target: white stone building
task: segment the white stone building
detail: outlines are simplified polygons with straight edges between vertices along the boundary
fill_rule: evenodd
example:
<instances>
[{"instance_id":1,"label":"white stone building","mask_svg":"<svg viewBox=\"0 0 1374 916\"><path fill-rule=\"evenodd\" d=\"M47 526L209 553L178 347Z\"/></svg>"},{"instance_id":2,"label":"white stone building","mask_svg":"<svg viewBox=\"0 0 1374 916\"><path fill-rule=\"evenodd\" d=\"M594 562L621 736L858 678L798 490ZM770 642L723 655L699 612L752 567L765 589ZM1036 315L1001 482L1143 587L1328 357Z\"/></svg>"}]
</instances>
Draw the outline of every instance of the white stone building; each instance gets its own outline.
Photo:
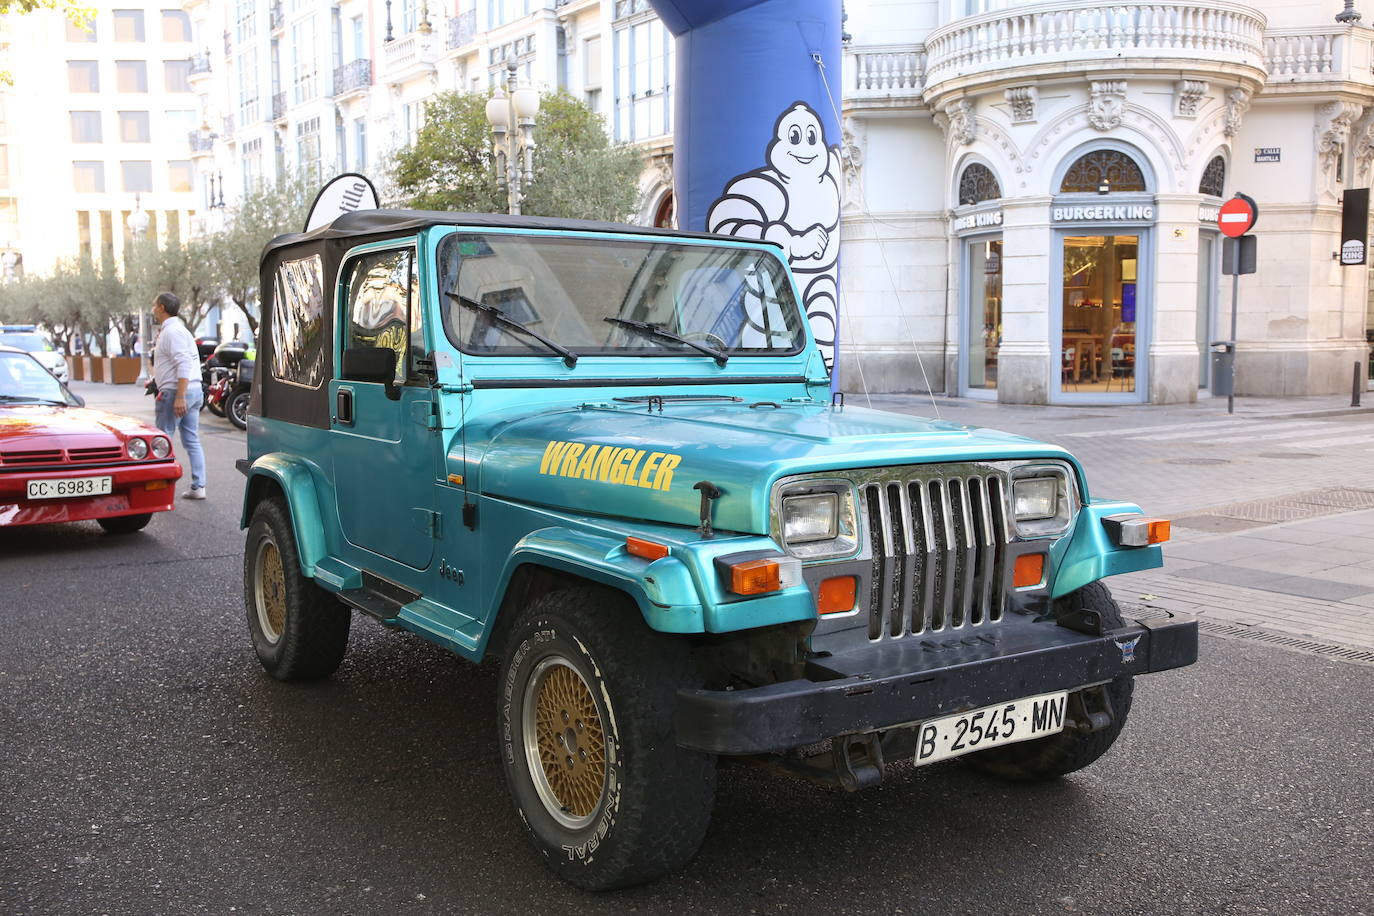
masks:
<instances>
[{"instance_id":1,"label":"white stone building","mask_svg":"<svg viewBox=\"0 0 1374 916\"><path fill-rule=\"evenodd\" d=\"M139 207L149 215L148 231L165 240L170 234L185 238L199 203L186 137L201 117L190 82L191 27L184 11L163 5L121 0L91 4L97 14L88 31L71 25L58 12L43 10L0 18L0 69L10 72L14 84L0 87L0 266L9 276L21 270L34 274L49 274L59 260L87 254L97 261L107 252L119 260L131 239L127 218Z\"/></svg>"},{"instance_id":2,"label":"white stone building","mask_svg":"<svg viewBox=\"0 0 1374 916\"><path fill-rule=\"evenodd\" d=\"M1371 70L1371 28L1333 19L1341 4L1290 0L1126 0L1106 6L1091 0L873 0L849 4L844 111L850 180L842 247L841 363L845 387L884 391L925 390L1027 403L1176 402L1193 400L1210 385L1208 342L1229 336L1230 282L1221 278L1217 207L1239 189L1260 203L1258 274L1241 278L1236 392L1259 395L1323 394L1349 390L1353 364L1368 359L1368 268L1339 265L1341 196L1345 189L1369 187L1374 154L1374 74Z\"/></svg>"}]
</instances>

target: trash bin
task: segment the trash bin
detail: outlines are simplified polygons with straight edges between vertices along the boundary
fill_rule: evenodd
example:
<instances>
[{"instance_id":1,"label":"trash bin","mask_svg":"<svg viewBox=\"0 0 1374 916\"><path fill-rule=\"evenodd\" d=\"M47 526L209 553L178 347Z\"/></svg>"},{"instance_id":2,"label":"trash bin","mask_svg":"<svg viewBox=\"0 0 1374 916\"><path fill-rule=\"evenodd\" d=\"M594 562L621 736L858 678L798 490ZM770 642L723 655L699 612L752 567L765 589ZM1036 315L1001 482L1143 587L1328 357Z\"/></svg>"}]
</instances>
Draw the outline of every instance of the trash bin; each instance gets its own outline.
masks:
<instances>
[{"instance_id":1,"label":"trash bin","mask_svg":"<svg viewBox=\"0 0 1374 916\"><path fill-rule=\"evenodd\" d=\"M1234 367L1235 345L1234 341L1212 341L1209 346L1211 357L1211 392L1213 396L1232 396L1234 392Z\"/></svg>"}]
</instances>

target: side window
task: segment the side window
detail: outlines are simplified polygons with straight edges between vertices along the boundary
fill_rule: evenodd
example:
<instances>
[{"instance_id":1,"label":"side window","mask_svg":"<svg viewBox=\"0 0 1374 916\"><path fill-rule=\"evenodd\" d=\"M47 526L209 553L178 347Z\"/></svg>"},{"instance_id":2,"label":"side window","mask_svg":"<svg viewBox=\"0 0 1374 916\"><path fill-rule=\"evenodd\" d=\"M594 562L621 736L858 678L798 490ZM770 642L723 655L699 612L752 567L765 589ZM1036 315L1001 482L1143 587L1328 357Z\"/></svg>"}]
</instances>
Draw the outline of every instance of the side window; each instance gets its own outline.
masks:
<instances>
[{"instance_id":1,"label":"side window","mask_svg":"<svg viewBox=\"0 0 1374 916\"><path fill-rule=\"evenodd\" d=\"M351 261L348 272L348 310L344 349L364 347L389 347L396 352L396 381L400 383L416 378L415 361L425 357L422 316L411 249L368 254Z\"/></svg>"},{"instance_id":2,"label":"side window","mask_svg":"<svg viewBox=\"0 0 1374 916\"><path fill-rule=\"evenodd\" d=\"M318 387L323 380L325 372L325 346L323 292L323 265L320 256L281 262L274 281L272 331L272 371L275 378L287 383L312 388Z\"/></svg>"}]
</instances>

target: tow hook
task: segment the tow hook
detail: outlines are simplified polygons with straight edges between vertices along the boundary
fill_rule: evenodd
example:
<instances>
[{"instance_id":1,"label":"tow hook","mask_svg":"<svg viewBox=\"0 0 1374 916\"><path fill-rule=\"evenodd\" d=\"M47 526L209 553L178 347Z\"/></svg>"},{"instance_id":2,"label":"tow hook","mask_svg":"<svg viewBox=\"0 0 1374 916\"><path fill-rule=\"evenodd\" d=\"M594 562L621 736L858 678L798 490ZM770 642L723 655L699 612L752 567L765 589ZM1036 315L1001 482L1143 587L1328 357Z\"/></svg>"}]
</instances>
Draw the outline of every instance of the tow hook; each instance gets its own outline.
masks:
<instances>
[{"instance_id":1,"label":"tow hook","mask_svg":"<svg viewBox=\"0 0 1374 916\"><path fill-rule=\"evenodd\" d=\"M1066 713L1067 725L1074 730L1086 733L1100 731L1108 727L1115 718L1106 684L1077 691L1069 695Z\"/></svg>"},{"instance_id":2,"label":"tow hook","mask_svg":"<svg viewBox=\"0 0 1374 916\"><path fill-rule=\"evenodd\" d=\"M884 763L881 746L877 736L873 734L840 736L832 739L832 761L833 771L840 787L847 791L852 792L878 784L882 781Z\"/></svg>"}]
</instances>

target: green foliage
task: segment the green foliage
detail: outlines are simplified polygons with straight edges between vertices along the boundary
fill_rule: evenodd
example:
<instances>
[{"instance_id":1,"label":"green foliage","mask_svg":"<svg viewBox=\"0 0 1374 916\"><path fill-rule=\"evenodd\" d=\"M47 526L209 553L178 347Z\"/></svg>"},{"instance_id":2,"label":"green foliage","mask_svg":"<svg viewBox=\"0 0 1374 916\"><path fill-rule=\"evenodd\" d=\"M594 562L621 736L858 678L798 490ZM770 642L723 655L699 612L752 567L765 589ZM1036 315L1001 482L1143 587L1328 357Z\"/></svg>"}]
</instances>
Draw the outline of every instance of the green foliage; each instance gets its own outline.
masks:
<instances>
[{"instance_id":1,"label":"green foliage","mask_svg":"<svg viewBox=\"0 0 1374 916\"><path fill-rule=\"evenodd\" d=\"M293 177L276 185L263 183L244 196L226 215L224 228L204 238L204 256L209 269L213 289L221 296L230 300L246 314L255 335L257 330L257 301L260 256L267 243L277 236L303 229L310 203L318 189L301 177Z\"/></svg>"},{"instance_id":2,"label":"green foliage","mask_svg":"<svg viewBox=\"0 0 1374 916\"><path fill-rule=\"evenodd\" d=\"M534 176L521 210L526 214L568 218L583 218L621 221L630 217L639 203L638 177L643 163L642 153L633 145L609 141L602 118L565 92L543 94L534 132L536 146ZM506 194L498 189L490 131L484 114L490 93L444 92L431 99L426 108L426 122L413 145L395 154L386 176L404 205L417 208L469 212L506 212Z\"/></svg>"},{"instance_id":3,"label":"green foliage","mask_svg":"<svg viewBox=\"0 0 1374 916\"><path fill-rule=\"evenodd\" d=\"M189 329L195 330L218 297L206 241L194 239L186 243L174 239L161 246L152 238L138 240L126 254L124 265L124 288L126 300L121 310L137 314L141 309L151 309L151 303L158 293L166 291L176 294L182 303L181 317Z\"/></svg>"}]
</instances>

